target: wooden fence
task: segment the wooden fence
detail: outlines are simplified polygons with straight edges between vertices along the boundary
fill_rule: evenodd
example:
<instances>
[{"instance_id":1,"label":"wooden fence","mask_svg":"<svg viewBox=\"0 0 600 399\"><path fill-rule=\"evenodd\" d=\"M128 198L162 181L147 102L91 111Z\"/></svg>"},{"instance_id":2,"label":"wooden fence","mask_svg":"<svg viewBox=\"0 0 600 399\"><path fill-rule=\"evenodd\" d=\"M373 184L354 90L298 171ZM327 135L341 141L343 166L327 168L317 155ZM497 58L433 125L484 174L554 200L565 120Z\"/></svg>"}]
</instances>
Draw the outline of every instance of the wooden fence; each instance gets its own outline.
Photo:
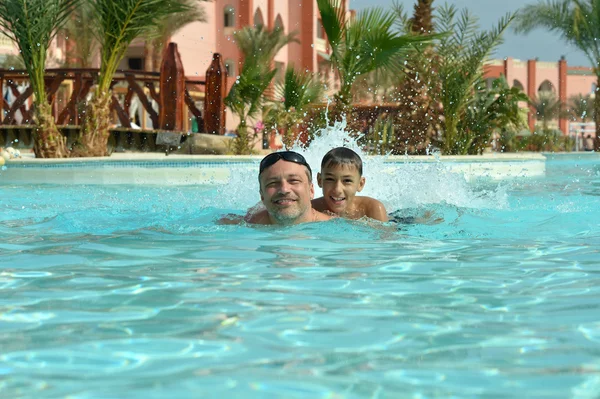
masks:
<instances>
[{"instance_id":1,"label":"wooden fence","mask_svg":"<svg viewBox=\"0 0 600 399\"><path fill-rule=\"evenodd\" d=\"M150 123L145 123L146 117L139 127L143 130L155 130L189 131L190 119L195 119L199 131L214 134L223 134L225 125L224 104L226 85L226 72L220 55L215 53L205 79L185 77L183 68L176 44L170 43L165 54L160 72L150 72L127 70L116 73L111 85L113 92L111 107L115 123L126 129L134 127L130 118L131 107L134 100L141 106ZM60 126L79 126L85 116L85 105L98 79L99 69L58 68L46 70L45 77L47 100L51 105L56 124ZM19 126L24 127L33 124L32 88L28 83L29 78L26 71L0 69L0 87L4 95L7 88L13 98L11 102L2 96L0 111L0 129ZM203 100L203 107L198 107L197 102Z\"/></svg>"}]
</instances>

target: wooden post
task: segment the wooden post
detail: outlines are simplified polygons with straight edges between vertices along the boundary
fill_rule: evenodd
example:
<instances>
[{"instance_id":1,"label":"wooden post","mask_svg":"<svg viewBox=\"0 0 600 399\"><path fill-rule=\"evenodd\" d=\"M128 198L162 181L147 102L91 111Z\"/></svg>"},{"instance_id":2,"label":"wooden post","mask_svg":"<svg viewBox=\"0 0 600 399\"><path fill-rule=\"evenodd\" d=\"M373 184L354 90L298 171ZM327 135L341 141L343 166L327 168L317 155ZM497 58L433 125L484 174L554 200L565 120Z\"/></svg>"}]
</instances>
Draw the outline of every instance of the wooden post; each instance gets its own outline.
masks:
<instances>
[{"instance_id":1,"label":"wooden post","mask_svg":"<svg viewBox=\"0 0 600 399\"><path fill-rule=\"evenodd\" d=\"M227 73L222 62L220 53L214 53L212 62L206 72L206 84L204 104L204 124L206 132L210 134L224 134L225 124L225 109L224 100L226 96L227 77Z\"/></svg>"},{"instance_id":2,"label":"wooden post","mask_svg":"<svg viewBox=\"0 0 600 399\"><path fill-rule=\"evenodd\" d=\"M561 106L562 111L567 104L567 63L566 59L563 55L558 63L559 79L558 78L559 85L558 96ZM567 125L568 121L562 114L559 118L559 128L565 136L569 134Z\"/></svg>"},{"instance_id":3,"label":"wooden post","mask_svg":"<svg viewBox=\"0 0 600 399\"><path fill-rule=\"evenodd\" d=\"M527 94L531 100L538 96L537 95L536 84L536 76L537 60L527 60ZM535 132L535 125L536 121L535 114L535 109L532 104L529 107L528 120L529 128L531 132Z\"/></svg>"},{"instance_id":4,"label":"wooden post","mask_svg":"<svg viewBox=\"0 0 600 399\"><path fill-rule=\"evenodd\" d=\"M176 43L169 43L167 50L165 51L163 60L160 71L159 116L159 129L183 131L184 107L185 77L181 58Z\"/></svg>"},{"instance_id":5,"label":"wooden post","mask_svg":"<svg viewBox=\"0 0 600 399\"><path fill-rule=\"evenodd\" d=\"M4 112L4 102L5 104L3 88L4 81L4 77L3 73L0 73L0 125L2 125Z\"/></svg>"}]
</instances>

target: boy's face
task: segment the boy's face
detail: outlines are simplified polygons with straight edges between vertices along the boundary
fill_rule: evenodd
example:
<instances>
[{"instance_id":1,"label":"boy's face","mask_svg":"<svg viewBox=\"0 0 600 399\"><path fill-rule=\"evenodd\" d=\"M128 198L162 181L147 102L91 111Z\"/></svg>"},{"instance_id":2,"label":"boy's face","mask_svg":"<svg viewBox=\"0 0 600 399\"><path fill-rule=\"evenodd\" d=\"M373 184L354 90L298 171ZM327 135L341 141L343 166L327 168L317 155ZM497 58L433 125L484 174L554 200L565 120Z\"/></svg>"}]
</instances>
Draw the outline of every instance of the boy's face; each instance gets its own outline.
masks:
<instances>
[{"instance_id":1,"label":"boy's face","mask_svg":"<svg viewBox=\"0 0 600 399\"><path fill-rule=\"evenodd\" d=\"M337 214L341 214L348 210L353 204L356 193L362 191L365 184L365 178L360 176L358 170L355 165L337 165L324 168L317 176L318 184L322 189L325 202L329 210Z\"/></svg>"}]
</instances>

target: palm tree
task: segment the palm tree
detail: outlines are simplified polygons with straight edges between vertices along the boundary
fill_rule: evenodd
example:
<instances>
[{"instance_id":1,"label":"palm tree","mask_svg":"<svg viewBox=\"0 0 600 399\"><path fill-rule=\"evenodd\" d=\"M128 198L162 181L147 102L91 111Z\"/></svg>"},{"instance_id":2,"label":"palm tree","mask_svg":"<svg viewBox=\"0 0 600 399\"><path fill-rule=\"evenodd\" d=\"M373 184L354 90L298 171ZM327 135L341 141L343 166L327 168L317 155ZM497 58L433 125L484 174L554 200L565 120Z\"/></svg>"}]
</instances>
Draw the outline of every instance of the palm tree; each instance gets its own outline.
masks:
<instances>
[{"instance_id":1,"label":"palm tree","mask_svg":"<svg viewBox=\"0 0 600 399\"><path fill-rule=\"evenodd\" d=\"M268 30L261 26L248 26L235 33L236 43L242 54L244 61L239 75L226 98L225 103L240 120L237 130L237 136L234 141L233 149L236 154L246 154L251 152L252 148L251 138L248 129L248 119L254 119L259 113L264 101L264 93L271 82L277 71L272 65L272 61L279 50L294 39L295 33L285 35L281 29Z\"/></svg>"},{"instance_id":2,"label":"palm tree","mask_svg":"<svg viewBox=\"0 0 600 399\"><path fill-rule=\"evenodd\" d=\"M166 16L187 11L187 4L181 0L121 0L117 2L113 0L88 0L93 9L94 17L93 29L95 29L101 45L101 62L99 75L93 98L87 105L86 116L78 146L74 150L74 156L105 156L107 152L107 143L109 136L110 119L111 85L116 70L128 47L135 38L145 35L160 24Z\"/></svg>"},{"instance_id":3,"label":"palm tree","mask_svg":"<svg viewBox=\"0 0 600 399\"><path fill-rule=\"evenodd\" d=\"M502 35L510 23L514 18L514 14L508 14L499 21L496 27L489 31L478 32L478 27L476 19L465 8L457 19L457 7L445 5L440 8L435 28L436 32L450 32L451 34L441 38L436 50L438 55L435 59L441 86L440 100L443 108L444 120L442 130L442 151L446 154L453 154L462 152L464 140L459 140L458 126L466 111L475 98L475 88L478 82L483 81L483 65L487 58L502 42Z\"/></svg>"},{"instance_id":4,"label":"palm tree","mask_svg":"<svg viewBox=\"0 0 600 399\"><path fill-rule=\"evenodd\" d=\"M558 98L554 92L550 91L540 91L537 96L530 101L535 111L537 121L541 121L542 125L542 129L544 132L548 131L550 122L557 119L568 115L563 103Z\"/></svg>"},{"instance_id":5,"label":"palm tree","mask_svg":"<svg viewBox=\"0 0 600 399\"><path fill-rule=\"evenodd\" d=\"M418 46L420 50L413 53L407 61L403 80L398 82L399 91L397 97L399 109L395 119L397 139L394 146L394 152L398 154L413 153L425 153L435 132L440 131L441 119L441 108L439 103L441 82L435 69L437 64L434 44L430 43L425 43ZM404 31L419 35L430 34L435 31L433 20L433 0L420 0L415 4L412 19L405 13L401 4L394 0L393 6L398 27Z\"/></svg>"},{"instance_id":6,"label":"palm tree","mask_svg":"<svg viewBox=\"0 0 600 399\"><path fill-rule=\"evenodd\" d=\"M594 118L593 100L590 95L577 94L570 97L568 103L568 110L571 118L575 121L586 122L589 120Z\"/></svg>"},{"instance_id":7,"label":"palm tree","mask_svg":"<svg viewBox=\"0 0 600 399\"><path fill-rule=\"evenodd\" d=\"M78 68L92 68L92 57L96 52L99 45L98 41L94 34L94 32L90 27L94 22L93 10L90 3L84 2L77 7L68 21L65 27L65 34L74 45L72 53L67 56L66 65L74 64ZM74 59L73 63L70 59Z\"/></svg>"},{"instance_id":8,"label":"palm tree","mask_svg":"<svg viewBox=\"0 0 600 399\"><path fill-rule=\"evenodd\" d=\"M600 0L546 0L525 6L520 12L514 30L521 33L527 33L538 27L543 27L560 35L564 41L576 47L584 53L592 65L598 82L596 87L600 87L600 40ZM597 88L594 103L594 116L596 127L595 151L600 151L600 92Z\"/></svg>"},{"instance_id":9,"label":"palm tree","mask_svg":"<svg viewBox=\"0 0 600 399\"><path fill-rule=\"evenodd\" d=\"M195 22L206 22L206 12L199 2L208 0L179 0L187 7L188 11L167 15L158 26L147 34L144 46L145 60L145 71L159 71L163 53L171 37L188 24Z\"/></svg>"},{"instance_id":10,"label":"palm tree","mask_svg":"<svg viewBox=\"0 0 600 399\"><path fill-rule=\"evenodd\" d=\"M508 131L519 131L527 126L527 111L519 106L521 102L529 102L529 98L523 91L516 87L510 88L505 78L501 77L493 81L491 89L487 89L484 80L479 81L476 87L474 100L467 108L464 116L460 121L458 127L458 137L454 146L454 153L461 155L472 154L470 155L481 154L489 144L493 133L499 133L505 137Z\"/></svg>"},{"instance_id":11,"label":"palm tree","mask_svg":"<svg viewBox=\"0 0 600 399\"><path fill-rule=\"evenodd\" d=\"M408 54L414 49L413 44L431 41L432 36L412 35L402 35L393 29L395 18L394 13L384 11L379 8L368 9L359 13L355 20L347 20L344 8L338 6L339 0L316 0L320 12L323 26L332 51L331 60L333 67L337 70L340 81L340 90L335 96L338 109L342 113L348 113L352 100L352 87L358 77L380 68L389 70L399 75L403 69L403 62Z\"/></svg>"},{"instance_id":12,"label":"palm tree","mask_svg":"<svg viewBox=\"0 0 600 399\"><path fill-rule=\"evenodd\" d=\"M69 152L66 145L65 140L58 130L51 112L51 107L46 98L46 90L44 78L47 52L51 42L59 30L64 24L79 0L1 0L0 5L0 31L9 37L19 48L21 57L29 76L29 80L34 94L35 119L36 127L34 131L34 153L38 158L59 157L67 157Z\"/></svg>"},{"instance_id":13,"label":"palm tree","mask_svg":"<svg viewBox=\"0 0 600 399\"><path fill-rule=\"evenodd\" d=\"M302 121L308 106L314 102L320 99L324 91L323 84L313 75L306 72L297 72L292 66L288 66L285 73L284 80L275 86L275 98L267 113L267 122L269 127L280 128L283 130L283 142L286 148L290 148L294 142L293 127Z\"/></svg>"}]
</instances>

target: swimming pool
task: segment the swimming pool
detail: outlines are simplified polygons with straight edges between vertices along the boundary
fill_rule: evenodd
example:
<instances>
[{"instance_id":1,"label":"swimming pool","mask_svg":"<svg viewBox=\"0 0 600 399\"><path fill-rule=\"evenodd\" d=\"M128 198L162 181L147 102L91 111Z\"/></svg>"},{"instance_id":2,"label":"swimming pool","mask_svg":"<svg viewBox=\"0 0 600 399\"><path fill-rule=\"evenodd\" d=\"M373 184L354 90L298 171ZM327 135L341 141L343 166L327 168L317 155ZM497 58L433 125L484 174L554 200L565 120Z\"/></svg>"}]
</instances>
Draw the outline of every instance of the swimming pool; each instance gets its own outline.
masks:
<instances>
[{"instance_id":1,"label":"swimming pool","mask_svg":"<svg viewBox=\"0 0 600 399\"><path fill-rule=\"evenodd\" d=\"M404 215L420 216L428 209L443 219L442 223L402 225L390 232L343 220L285 228L216 225L215 219L226 212L240 212L258 200L254 176L241 174L227 184L189 186L0 184L0 397L69 398L338 398L459 397L596 398L600 388L600 157L595 154L578 155L548 155L544 176L504 180L478 179L468 181L455 174L445 174L431 165L405 172L394 171L397 180L368 171L367 194L382 197L389 210L400 209Z\"/></svg>"}]
</instances>

